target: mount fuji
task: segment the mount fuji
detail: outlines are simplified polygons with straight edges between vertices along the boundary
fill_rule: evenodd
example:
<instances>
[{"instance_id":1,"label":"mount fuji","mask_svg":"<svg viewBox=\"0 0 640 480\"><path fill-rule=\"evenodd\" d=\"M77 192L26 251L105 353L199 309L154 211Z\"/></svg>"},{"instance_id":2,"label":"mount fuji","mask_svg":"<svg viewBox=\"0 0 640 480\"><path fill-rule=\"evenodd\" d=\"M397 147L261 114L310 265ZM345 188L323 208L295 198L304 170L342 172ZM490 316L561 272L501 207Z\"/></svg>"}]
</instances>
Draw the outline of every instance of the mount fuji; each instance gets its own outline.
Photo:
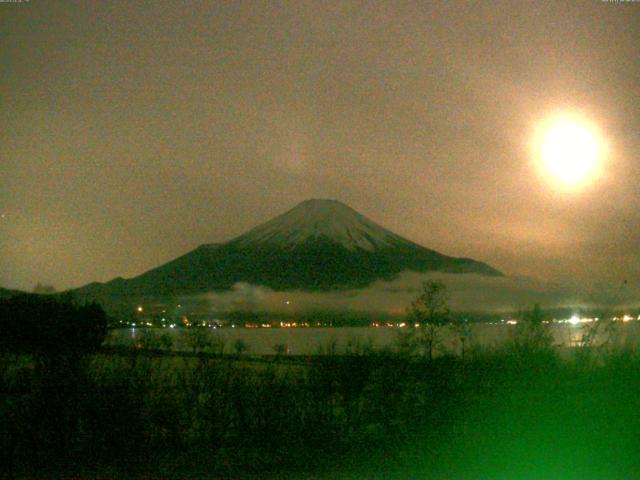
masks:
<instances>
[{"instance_id":1,"label":"mount fuji","mask_svg":"<svg viewBox=\"0 0 640 480\"><path fill-rule=\"evenodd\" d=\"M491 276L502 276L501 272L484 263L467 258L454 258L423 247L378 225L343 203L335 200L311 199L223 244L205 244L178 258L131 279L118 278L106 283L93 283L79 289L78 293L94 297L186 294L229 289L239 282L265 286L275 290L298 290L317 291L364 287L376 280L391 280L403 271L425 272L474 273Z\"/></svg>"}]
</instances>

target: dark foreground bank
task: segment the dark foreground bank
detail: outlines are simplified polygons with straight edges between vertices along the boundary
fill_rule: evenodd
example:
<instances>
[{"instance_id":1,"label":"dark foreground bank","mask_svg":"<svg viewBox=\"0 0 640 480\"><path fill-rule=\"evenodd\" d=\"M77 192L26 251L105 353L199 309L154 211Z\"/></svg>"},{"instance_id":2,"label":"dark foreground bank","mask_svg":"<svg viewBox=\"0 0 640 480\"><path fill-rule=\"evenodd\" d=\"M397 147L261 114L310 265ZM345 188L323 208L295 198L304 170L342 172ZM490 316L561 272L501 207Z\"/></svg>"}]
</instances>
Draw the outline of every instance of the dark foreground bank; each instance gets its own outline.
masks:
<instances>
[{"instance_id":1,"label":"dark foreground bank","mask_svg":"<svg viewBox=\"0 0 640 480\"><path fill-rule=\"evenodd\" d=\"M292 358L280 347L269 358L249 358L242 343L235 342L232 355L224 355L224 345L213 344L197 330L189 338L191 351L175 352L161 337L151 336L126 349L105 350L106 316L98 305L78 305L49 297L23 296L0 302L0 448L0 475L4 478L160 478L333 479L337 478L424 479L631 479L640 469L640 354L630 345L625 347L615 321L595 324L605 333L605 341L595 343L597 329L586 334L570 356L560 357L541 315L526 315L508 342L494 350L462 349L463 356L431 356L439 330L424 328L406 331L393 350L377 351L369 346L351 349L348 355L337 355L330 346L319 355Z\"/></svg>"},{"instance_id":2,"label":"dark foreground bank","mask_svg":"<svg viewBox=\"0 0 640 480\"><path fill-rule=\"evenodd\" d=\"M634 351L579 350L572 362L559 361L552 349L527 349L513 345L494 351L470 352L465 360L446 356L429 361L392 353L316 357L312 362L249 362L198 355L188 356L100 353L28 354L6 353L1 356L0 448L4 477L39 478L61 475L71 478L468 478L632 478L640 469L640 358Z\"/></svg>"}]
</instances>

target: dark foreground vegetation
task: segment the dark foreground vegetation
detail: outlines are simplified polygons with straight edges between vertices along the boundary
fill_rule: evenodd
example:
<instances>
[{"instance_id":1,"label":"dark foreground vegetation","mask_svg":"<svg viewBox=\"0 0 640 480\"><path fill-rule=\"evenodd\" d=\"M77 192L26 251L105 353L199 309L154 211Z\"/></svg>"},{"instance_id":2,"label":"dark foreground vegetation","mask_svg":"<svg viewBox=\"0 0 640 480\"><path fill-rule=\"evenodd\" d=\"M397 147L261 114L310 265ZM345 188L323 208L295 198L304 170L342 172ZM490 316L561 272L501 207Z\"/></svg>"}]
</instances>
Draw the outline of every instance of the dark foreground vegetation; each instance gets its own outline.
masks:
<instances>
[{"instance_id":1,"label":"dark foreground vegetation","mask_svg":"<svg viewBox=\"0 0 640 480\"><path fill-rule=\"evenodd\" d=\"M569 361L559 359L539 323L524 323L512 342L498 349L484 350L469 347L464 359L451 356L428 357L403 350L381 352L357 348L349 355L327 355L294 360L277 356L261 362L250 362L239 353L227 356L206 353L198 347L189 355L145 351L140 348L118 353L75 348L20 350L5 348L1 356L0 401L0 470L5 477L28 478L381 478L468 479L631 479L640 471L640 355L633 350L585 343Z\"/></svg>"}]
</instances>

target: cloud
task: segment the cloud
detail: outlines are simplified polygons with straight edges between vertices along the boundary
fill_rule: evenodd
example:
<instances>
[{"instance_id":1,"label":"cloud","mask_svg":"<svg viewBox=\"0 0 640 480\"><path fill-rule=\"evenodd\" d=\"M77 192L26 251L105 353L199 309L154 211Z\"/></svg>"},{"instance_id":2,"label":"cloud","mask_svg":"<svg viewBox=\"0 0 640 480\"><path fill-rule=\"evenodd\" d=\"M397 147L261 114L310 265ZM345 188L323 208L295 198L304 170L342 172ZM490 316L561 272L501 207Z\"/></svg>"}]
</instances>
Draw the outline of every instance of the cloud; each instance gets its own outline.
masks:
<instances>
[{"instance_id":1,"label":"cloud","mask_svg":"<svg viewBox=\"0 0 640 480\"><path fill-rule=\"evenodd\" d=\"M488 277L475 274L420 273L404 272L392 281L377 281L366 288L332 292L274 291L268 288L239 282L229 292L212 292L197 296L194 300L205 302L212 311L259 310L296 313L311 310L347 310L377 312L404 313L407 306L418 293L422 282L428 280L441 280L446 284L450 295L450 305L454 310L484 312L514 311L531 306L536 303L545 308L573 306L578 307L631 305L640 291L627 285L597 284L592 285L548 282L526 277Z\"/></svg>"},{"instance_id":2,"label":"cloud","mask_svg":"<svg viewBox=\"0 0 640 480\"><path fill-rule=\"evenodd\" d=\"M230 291L224 292L210 292L196 297L197 300L203 300L210 305L211 310L216 311L241 310L262 309L272 291L265 287L257 286L244 282L237 282Z\"/></svg>"}]
</instances>

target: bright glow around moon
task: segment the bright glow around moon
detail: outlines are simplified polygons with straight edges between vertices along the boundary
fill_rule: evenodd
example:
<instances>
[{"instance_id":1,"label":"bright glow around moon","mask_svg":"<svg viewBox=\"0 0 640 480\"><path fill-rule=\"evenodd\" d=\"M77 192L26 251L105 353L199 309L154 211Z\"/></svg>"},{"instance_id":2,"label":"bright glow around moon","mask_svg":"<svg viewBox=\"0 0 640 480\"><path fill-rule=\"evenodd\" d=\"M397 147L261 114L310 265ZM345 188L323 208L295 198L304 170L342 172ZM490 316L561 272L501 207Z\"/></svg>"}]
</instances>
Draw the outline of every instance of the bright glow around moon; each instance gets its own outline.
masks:
<instances>
[{"instance_id":1,"label":"bright glow around moon","mask_svg":"<svg viewBox=\"0 0 640 480\"><path fill-rule=\"evenodd\" d=\"M583 184L597 173L602 153L602 142L595 128L586 121L576 117L566 115L557 117L546 124L538 140L538 154L546 172L555 180L565 185L576 186Z\"/></svg>"}]
</instances>

